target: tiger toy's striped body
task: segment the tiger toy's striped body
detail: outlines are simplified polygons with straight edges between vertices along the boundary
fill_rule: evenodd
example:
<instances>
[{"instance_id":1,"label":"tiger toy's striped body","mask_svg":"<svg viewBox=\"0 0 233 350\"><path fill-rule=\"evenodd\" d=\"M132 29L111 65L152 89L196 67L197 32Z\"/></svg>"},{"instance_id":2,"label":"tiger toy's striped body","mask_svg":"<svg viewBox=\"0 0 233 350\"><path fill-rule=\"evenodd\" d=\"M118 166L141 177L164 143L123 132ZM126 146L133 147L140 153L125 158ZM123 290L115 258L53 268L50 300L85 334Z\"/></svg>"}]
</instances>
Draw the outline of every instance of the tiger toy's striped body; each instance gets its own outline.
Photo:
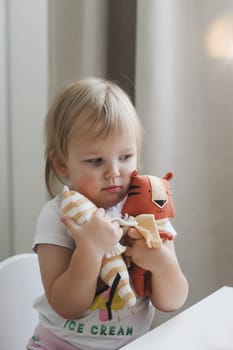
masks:
<instances>
[{"instance_id":1,"label":"tiger toy's striped body","mask_svg":"<svg viewBox=\"0 0 233 350\"><path fill-rule=\"evenodd\" d=\"M132 306L136 303L136 298L134 293L130 285L129 278L128 270L126 265L121 255L121 254L126 249L119 242L111 252L106 253L103 259L100 274L101 279L111 288L118 274L120 279L116 289L120 296L124 301L127 305ZM89 220L94 212L97 210L97 207L87 198L78 192L74 191L70 191L68 187L64 186L62 197L62 215L67 215L71 217L77 224L82 224Z\"/></svg>"}]
</instances>

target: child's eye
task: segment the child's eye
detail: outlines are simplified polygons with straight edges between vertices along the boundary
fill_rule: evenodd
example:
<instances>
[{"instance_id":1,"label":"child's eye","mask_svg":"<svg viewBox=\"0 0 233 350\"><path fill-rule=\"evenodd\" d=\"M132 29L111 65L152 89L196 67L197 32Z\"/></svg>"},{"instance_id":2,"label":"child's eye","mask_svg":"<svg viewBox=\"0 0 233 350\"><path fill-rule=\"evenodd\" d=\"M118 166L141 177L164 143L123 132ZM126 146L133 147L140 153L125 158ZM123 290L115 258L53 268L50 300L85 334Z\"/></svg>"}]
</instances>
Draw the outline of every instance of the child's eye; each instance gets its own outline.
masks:
<instances>
[{"instance_id":1,"label":"child's eye","mask_svg":"<svg viewBox=\"0 0 233 350\"><path fill-rule=\"evenodd\" d=\"M122 161L125 161L132 157L132 154L126 154L128 155L124 155L120 157L121 162Z\"/></svg>"},{"instance_id":2,"label":"child's eye","mask_svg":"<svg viewBox=\"0 0 233 350\"><path fill-rule=\"evenodd\" d=\"M102 158L95 158L91 159L88 159L87 162L94 165L98 165L102 164L103 160Z\"/></svg>"}]
</instances>

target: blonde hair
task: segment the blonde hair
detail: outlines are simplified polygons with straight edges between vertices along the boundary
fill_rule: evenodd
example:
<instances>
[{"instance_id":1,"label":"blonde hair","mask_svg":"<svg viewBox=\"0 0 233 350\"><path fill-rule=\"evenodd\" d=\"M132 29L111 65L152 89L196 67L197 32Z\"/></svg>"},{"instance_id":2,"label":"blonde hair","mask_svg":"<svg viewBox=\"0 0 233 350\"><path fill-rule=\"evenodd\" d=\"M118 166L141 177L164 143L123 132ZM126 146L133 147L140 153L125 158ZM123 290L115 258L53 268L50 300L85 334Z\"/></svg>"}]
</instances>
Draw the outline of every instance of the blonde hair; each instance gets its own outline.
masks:
<instances>
[{"instance_id":1,"label":"blonde hair","mask_svg":"<svg viewBox=\"0 0 233 350\"><path fill-rule=\"evenodd\" d=\"M54 152L59 155L64 160L67 155L67 147L69 138L73 131L77 132L79 139L96 139L101 138L106 139L121 131L126 130L130 132L135 132L138 156L139 157L141 149L142 127L134 107L127 94L115 83L111 81L97 78L88 78L68 84L57 94L48 111L45 123L45 181L48 192L51 196L55 195L53 189L56 178L61 184L63 181L57 172L51 160L51 156Z\"/></svg>"}]
</instances>

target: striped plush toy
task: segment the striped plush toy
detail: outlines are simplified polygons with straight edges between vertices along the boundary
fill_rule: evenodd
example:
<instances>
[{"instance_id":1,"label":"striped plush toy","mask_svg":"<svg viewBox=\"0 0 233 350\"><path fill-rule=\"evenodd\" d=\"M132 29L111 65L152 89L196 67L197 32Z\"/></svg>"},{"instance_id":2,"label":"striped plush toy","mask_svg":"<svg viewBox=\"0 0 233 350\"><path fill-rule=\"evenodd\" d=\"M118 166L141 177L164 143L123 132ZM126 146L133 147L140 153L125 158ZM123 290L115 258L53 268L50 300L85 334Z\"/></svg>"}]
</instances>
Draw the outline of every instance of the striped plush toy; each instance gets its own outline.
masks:
<instances>
[{"instance_id":1,"label":"striped plush toy","mask_svg":"<svg viewBox=\"0 0 233 350\"><path fill-rule=\"evenodd\" d=\"M136 298L134 293L130 285L129 280L129 276L127 267L121 255L125 251L125 247L118 243L113 249L104 256L101 269L100 274L101 279L111 288L117 277L119 278L118 284L116 289L120 296L124 301L127 305L132 306L136 303ZM66 215L70 216L73 220L79 224L83 224L90 219L92 215L97 209L93 202L78 192L72 190L70 191L68 187L64 186L62 197L62 215Z\"/></svg>"}]
</instances>

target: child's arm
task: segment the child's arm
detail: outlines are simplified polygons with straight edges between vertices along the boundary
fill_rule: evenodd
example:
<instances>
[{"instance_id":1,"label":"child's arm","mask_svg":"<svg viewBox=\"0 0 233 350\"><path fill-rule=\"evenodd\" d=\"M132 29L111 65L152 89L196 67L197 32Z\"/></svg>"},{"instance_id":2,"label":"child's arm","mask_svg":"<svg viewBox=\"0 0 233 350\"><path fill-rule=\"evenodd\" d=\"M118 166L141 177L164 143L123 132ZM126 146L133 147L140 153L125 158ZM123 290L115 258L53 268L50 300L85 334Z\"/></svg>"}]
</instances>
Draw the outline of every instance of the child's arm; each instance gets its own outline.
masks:
<instances>
[{"instance_id":1,"label":"child's arm","mask_svg":"<svg viewBox=\"0 0 233 350\"><path fill-rule=\"evenodd\" d=\"M128 247L125 253L127 256L131 256L133 262L144 269L151 271L151 285L152 287L151 300L155 307L161 310L170 312L179 309L184 303L187 297L188 291L188 283L179 265L176 255L174 245L174 241L166 241L161 247L153 249L147 247L144 240L141 238L139 233L135 230L132 229L128 231L128 235L132 238L130 241L131 247Z\"/></svg>"},{"instance_id":2,"label":"child's arm","mask_svg":"<svg viewBox=\"0 0 233 350\"><path fill-rule=\"evenodd\" d=\"M93 215L89 222L79 226L72 219L65 217L62 221L69 230L76 243L77 248L73 251L66 248L54 245L44 244L38 245L37 250L39 258L41 273L46 295L51 306L59 315L65 318L77 318L88 309L92 302L96 292L98 278L102 261L103 255L119 241L122 235L122 231L117 223L111 223L110 218L107 217L102 209L98 209Z\"/></svg>"},{"instance_id":3,"label":"child's arm","mask_svg":"<svg viewBox=\"0 0 233 350\"><path fill-rule=\"evenodd\" d=\"M184 303L187 297L188 293L188 284L187 280L182 271L179 265L175 252L174 241L166 241L159 249L157 258L160 264L155 264L153 269L151 267L152 277L151 281L152 283L152 291L151 300L156 307L162 311L169 312L174 311L180 308Z\"/></svg>"}]
</instances>

